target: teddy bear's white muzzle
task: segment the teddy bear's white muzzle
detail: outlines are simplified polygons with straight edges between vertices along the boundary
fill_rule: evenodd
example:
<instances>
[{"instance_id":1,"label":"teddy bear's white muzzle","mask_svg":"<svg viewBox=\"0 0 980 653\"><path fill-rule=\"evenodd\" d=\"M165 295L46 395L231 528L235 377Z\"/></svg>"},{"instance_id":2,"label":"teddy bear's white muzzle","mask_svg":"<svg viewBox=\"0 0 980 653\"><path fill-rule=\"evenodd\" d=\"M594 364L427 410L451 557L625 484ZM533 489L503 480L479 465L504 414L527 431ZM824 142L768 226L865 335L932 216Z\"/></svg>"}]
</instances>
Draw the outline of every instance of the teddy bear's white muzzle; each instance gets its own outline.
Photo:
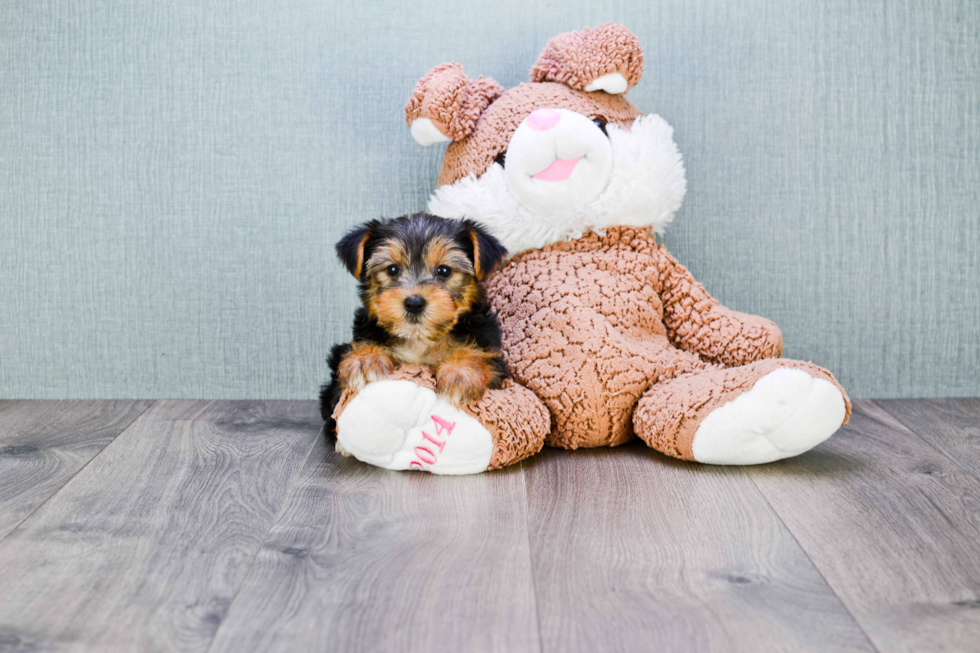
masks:
<instances>
[{"instance_id":1,"label":"teddy bear's white muzzle","mask_svg":"<svg viewBox=\"0 0 980 653\"><path fill-rule=\"evenodd\" d=\"M529 211L543 218L561 218L586 207L598 197L609 183L613 168L612 148L606 134L589 118L571 110L542 108L531 113L516 130L509 142L504 171L508 189L516 201Z\"/></svg>"}]
</instances>

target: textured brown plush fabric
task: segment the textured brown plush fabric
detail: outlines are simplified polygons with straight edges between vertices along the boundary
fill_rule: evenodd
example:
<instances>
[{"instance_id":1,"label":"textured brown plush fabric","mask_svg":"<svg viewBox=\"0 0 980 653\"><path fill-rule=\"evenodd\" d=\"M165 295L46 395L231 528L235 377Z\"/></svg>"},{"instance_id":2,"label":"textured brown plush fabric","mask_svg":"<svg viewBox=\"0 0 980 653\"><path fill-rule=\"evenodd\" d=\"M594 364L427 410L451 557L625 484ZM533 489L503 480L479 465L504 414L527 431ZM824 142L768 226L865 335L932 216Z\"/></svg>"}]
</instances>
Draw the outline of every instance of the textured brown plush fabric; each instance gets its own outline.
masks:
<instances>
[{"instance_id":1,"label":"textured brown plush fabric","mask_svg":"<svg viewBox=\"0 0 980 653\"><path fill-rule=\"evenodd\" d=\"M713 369L652 386L640 400L636 408L633 421L637 435L652 447L668 455L687 460L693 460L692 445L694 433L710 412L732 400L751 388L758 380L779 368L800 369L813 377L826 380L834 384L844 396L847 422L851 413L851 405L846 393L829 371L807 362L779 359L767 359L732 368Z\"/></svg>"},{"instance_id":2,"label":"textured brown plush fabric","mask_svg":"<svg viewBox=\"0 0 980 653\"><path fill-rule=\"evenodd\" d=\"M414 91L405 108L406 120L410 127L415 118L426 117L447 137L454 140L463 139L473 131L477 119L486 107L505 91L494 79L479 77L468 80L461 65L455 62L438 65L418 82Z\"/></svg>"},{"instance_id":3,"label":"textured brown plush fabric","mask_svg":"<svg viewBox=\"0 0 980 653\"><path fill-rule=\"evenodd\" d=\"M464 410L479 420L490 432L494 442L493 454L488 469L495 469L515 463L540 451L550 430L550 417L547 409L531 391L507 379L500 390L489 390L480 401Z\"/></svg>"},{"instance_id":4,"label":"textured brown plush fabric","mask_svg":"<svg viewBox=\"0 0 980 653\"><path fill-rule=\"evenodd\" d=\"M488 390L480 400L474 404L463 407L463 411L475 418L489 431L493 441L493 451L488 470L496 469L515 463L540 451L551 426L548 411L531 391L507 379L501 388ZM404 365L394 371L386 380L408 380L435 392L435 377L432 369L426 366ZM336 420L358 392L346 389L332 415Z\"/></svg>"},{"instance_id":5,"label":"textured brown plush fabric","mask_svg":"<svg viewBox=\"0 0 980 653\"><path fill-rule=\"evenodd\" d=\"M701 285L643 228L614 227L603 236L591 233L575 241L558 243L519 254L488 281L488 292L503 325L505 358L516 381L533 391L548 406L553 419L547 445L572 448L622 444L633 436L633 412L639 400L649 389L686 375L699 380L703 372L778 356L783 348L778 328L766 319L729 310L710 297ZM755 380L754 372L748 369L734 373ZM653 447L670 439L663 437L649 441Z\"/></svg>"},{"instance_id":6,"label":"textured brown plush fabric","mask_svg":"<svg viewBox=\"0 0 980 653\"><path fill-rule=\"evenodd\" d=\"M619 72L626 79L629 90L639 81L643 71L643 55L638 39L621 24L607 23L579 31L566 32L551 38L529 73L532 82L550 81L563 83L575 89L583 90L597 78L607 74Z\"/></svg>"},{"instance_id":7,"label":"textured brown plush fabric","mask_svg":"<svg viewBox=\"0 0 980 653\"><path fill-rule=\"evenodd\" d=\"M631 125L633 120L642 114L635 106L623 97L602 92L589 93L573 89L563 84L547 82L548 83L522 84L504 92L483 111L469 137L449 143L438 181L439 185L452 184L470 174L480 176L488 169L498 155L505 152L515 130L532 111L544 107L569 109L593 119L600 118L627 128Z\"/></svg>"},{"instance_id":8,"label":"textured brown plush fabric","mask_svg":"<svg viewBox=\"0 0 980 653\"><path fill-rule=\"evenodd\" d=\"M656 245L656 258L661 281L660 298L664 307L664 319L668 337L673 345L698 354L703 360L728 366L736 366L764 358L777 358L782 355L783 343L780 329L771 321L761 317L730 310L711 297L700 283L694 280L688 271L661 245Z\"/></svg>"}]
</instances>

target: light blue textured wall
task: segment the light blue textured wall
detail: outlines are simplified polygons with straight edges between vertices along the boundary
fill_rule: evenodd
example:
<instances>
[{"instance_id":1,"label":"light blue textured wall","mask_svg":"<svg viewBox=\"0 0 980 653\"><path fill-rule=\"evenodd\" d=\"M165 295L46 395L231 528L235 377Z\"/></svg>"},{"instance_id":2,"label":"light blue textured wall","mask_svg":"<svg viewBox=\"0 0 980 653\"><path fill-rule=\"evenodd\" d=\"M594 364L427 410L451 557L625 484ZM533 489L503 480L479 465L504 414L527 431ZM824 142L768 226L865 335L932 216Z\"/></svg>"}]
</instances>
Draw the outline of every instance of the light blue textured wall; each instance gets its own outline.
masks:
<instances>
[{"instance_id":1,"label":"light blue textured wall","mask_svg":"<svg viewBox=\"0 0 980 653\"><path fill-rule=\"evenodd\" d=\"M980 395L980 5L976 2L767 2L763 0L608 1L603 0L383 3L369 1L269 0L4 0L0 13L0 397L91 397L312 398L324 373L327 345L346 336L354 302L353 283L332 258L331 245L347 227L364 219L422 209L437 174L442 148L417 148L403 123L402 108L416 80L438 62L455 59L471 74L491 75L507 87L521 81L550 35L610 20L629 25L646 49L646 75L629 97L642 109L659 113L672 123L690 175L688 199L667 235L667 245L724 304L771 317L784 329L787 356L810 359L833 370L854 396Z\"/></svg>"}]
</instances>

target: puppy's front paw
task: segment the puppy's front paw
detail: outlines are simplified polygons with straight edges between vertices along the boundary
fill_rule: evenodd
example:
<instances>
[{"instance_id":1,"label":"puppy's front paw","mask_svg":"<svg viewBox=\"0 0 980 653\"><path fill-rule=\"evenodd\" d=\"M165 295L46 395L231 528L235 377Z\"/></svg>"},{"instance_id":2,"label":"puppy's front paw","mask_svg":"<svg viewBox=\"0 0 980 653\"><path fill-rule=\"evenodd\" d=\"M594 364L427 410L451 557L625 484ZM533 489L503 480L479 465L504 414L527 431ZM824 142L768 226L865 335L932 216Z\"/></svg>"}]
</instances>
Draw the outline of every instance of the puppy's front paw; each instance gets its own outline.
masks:
<instances>
[{"instance_id":1,"label":"puppy's front paw","mask_svg":"<svg viewBox=\"0 0 980 653\"><path fill-rule=\"evenodd\" d=\"M394 360L385 349L376 345L368 345L356 344L351 351L342 360L338 370L338 374L342 387L359 391L369 383L381 380L388 376L395 368Z\"/></svg>"},{"instance_id":2,"label":"puppy's front paw","mask_svg":"<svg viewBox=\"0 0 980 653\"><path fill-rule=\"evenodd\" d=\"M479 360L470 359L448 362L438 367L436 371L436 380L437 394L457 407L477 401L482 397L487 387L489 379L485 364Z\"/></svg>"}]
</instances>

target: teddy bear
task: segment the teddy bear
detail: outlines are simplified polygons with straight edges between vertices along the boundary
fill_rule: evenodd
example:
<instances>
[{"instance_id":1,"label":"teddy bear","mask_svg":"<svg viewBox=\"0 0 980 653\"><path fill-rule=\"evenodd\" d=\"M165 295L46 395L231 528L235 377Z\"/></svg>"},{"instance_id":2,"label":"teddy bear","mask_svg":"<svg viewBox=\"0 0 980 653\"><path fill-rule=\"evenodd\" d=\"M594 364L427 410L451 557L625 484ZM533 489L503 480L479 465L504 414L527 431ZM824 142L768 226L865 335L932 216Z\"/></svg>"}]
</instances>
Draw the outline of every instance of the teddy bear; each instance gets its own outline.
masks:
<instances>
[{"instance_id":1,"label":"teddy bear","mask_svg":"<svg viewBox=\"0 0 980 653\"><path fill-rule=\"evenodd\" d=\"M340 445L360 460L391 469L416 469L437 473L472 473L508 465L535 453L543 444L570 449L621 445L637 437L658 452L684 460L723 465L760 464L798 455L826 440L850 417L850 400L831 372L808 362L782 359L782 333L772 321L723 307L657 240L682 204L686 189L685 170L669 124L657 114L644 114L624 96L641 79L644 58L636 36L620 24L605 24L552 37L530 70L530 81L507 90L491 78L468 78L458 63L439 64L419 81L404 111L412 136L421 146L449 143L428 211L441 217L473 220L498 238L511 253L508 262L487 281L487 293L502 325L504 355L512 380L472 406L454 407L435 395L431 370L406 367L356 393L347 391L334 413Z\"/></svg>"}]
</instances>

